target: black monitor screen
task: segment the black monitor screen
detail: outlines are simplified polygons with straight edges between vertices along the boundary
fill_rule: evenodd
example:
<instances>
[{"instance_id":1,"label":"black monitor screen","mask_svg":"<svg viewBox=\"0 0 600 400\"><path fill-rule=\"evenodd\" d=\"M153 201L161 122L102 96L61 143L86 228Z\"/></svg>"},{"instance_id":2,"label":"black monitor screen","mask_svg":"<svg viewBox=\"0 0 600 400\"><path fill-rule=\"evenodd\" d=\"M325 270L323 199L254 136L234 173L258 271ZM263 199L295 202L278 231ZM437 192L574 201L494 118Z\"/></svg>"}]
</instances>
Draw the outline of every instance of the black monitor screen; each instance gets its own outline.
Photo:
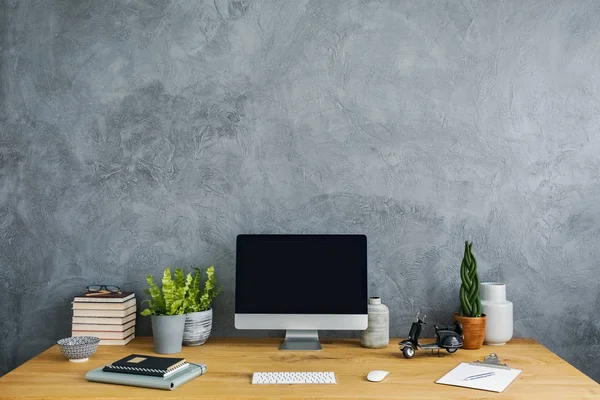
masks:
<instances>
[{"instance_id":1,"label":"black monitor screen","mask_svg":"<svg viewBox=\"0 0 600 400\"><path fill-rule=\"evenodd\" d=\"M236 313L283 314L367 314L367 244L365 235L237 235L236 272Z\"/></svg>"}]
</instances>

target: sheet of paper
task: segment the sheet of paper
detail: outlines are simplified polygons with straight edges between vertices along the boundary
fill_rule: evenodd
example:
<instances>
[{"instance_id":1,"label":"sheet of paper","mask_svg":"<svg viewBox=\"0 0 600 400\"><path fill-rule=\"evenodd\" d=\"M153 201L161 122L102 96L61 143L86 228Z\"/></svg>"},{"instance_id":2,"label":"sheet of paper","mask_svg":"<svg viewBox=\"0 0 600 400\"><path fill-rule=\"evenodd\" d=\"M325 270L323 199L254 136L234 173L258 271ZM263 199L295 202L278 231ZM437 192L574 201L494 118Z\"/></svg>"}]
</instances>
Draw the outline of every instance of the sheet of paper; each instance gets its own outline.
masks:
<instances>
[{"instance_id":1,"label":"sheet of paper","mask_svg":"<svg viewBox=\"0 0 600 400\"><path fill-rule=\"evenodd\" d=\"M515 369L505 369L474 365L467 363L462 363L435 382L437 383L497 392L503 392L518 376L523 371ZM478 379L470 380L465 380L467 377L488 372L494 372L494 375Z\"/></svg>"}]
</instances>

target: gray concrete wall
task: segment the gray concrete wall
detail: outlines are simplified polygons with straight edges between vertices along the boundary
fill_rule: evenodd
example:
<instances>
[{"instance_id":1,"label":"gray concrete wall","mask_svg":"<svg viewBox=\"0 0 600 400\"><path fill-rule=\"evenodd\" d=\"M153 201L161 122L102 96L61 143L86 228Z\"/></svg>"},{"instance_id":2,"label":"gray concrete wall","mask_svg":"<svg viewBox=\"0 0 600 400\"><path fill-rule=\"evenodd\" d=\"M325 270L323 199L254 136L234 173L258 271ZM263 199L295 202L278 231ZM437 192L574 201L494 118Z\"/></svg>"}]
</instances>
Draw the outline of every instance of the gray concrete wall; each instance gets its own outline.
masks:
<instances>
[{"instance_id":1,"label":"gray concrete wall","mask_svg":"<svg viewBox=\"0 0 600 400\"><path fill-rule=\"evenodd\" d=\"M391 336L406 336L412 316L420 306L434 322L446 322L458 305L459 268L464 240L473 240L482 279L507 281L509 298L515 302L515 335L535 338L600 382L600 324L599 320L600 126L600 4L596 1L494 1L222 0L66 1L0 0L0 123L0 327L0 373L8 371L70 333L70 299L89 283L113 283L142 295L145 274L158 274L165 266L214 265L225 290L216 303L214 335L246 335L233 328L234 239L238 233L366 233L369 239L370 291L390 306ZM139 318L138 335L150 334L149 321Z\"/></svg>"}]
</instances>

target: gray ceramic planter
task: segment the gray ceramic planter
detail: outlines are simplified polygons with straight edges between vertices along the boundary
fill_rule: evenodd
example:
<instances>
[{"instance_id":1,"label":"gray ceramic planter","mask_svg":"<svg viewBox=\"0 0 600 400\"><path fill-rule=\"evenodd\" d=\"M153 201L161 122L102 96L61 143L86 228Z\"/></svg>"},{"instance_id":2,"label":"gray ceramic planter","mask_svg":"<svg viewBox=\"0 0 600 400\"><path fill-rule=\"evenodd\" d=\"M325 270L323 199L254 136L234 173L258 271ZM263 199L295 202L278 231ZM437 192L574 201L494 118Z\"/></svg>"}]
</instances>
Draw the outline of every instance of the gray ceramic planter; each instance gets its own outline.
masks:
<instances>
[{"instance_id":1,"label":"gray ceramic planter","mask_svg":"<svg viewBox=\"0 0 600 400\"><path fill-rule=\"evenodd\" d=\"M151 318L154 344L156 353L163 354L168 354L179 353L182 348L183 333L185 322L185 315L161 316L152 315Z\"/></svg>"},{"instance_id":2,"label":"gray ceramic planter","mask_svg":"<svg viewBox=\"0 0 600 400\"><path fill-rule=\"evenodd\" d=\"M192 313L186 315L184 332L183 337L183 344L189 346L198 346L204 344L210 335L212 327L212 309L210 309L205 311Z\"/></svg>"}]
</instances>

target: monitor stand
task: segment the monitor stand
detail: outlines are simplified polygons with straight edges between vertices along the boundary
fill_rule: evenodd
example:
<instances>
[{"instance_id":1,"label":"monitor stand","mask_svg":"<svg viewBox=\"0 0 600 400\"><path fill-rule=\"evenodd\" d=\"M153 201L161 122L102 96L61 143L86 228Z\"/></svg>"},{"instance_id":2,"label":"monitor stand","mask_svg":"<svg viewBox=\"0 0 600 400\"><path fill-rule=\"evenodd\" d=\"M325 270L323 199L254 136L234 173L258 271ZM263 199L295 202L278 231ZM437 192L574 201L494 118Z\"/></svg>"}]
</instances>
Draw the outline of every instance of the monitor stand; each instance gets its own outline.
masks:
<instances>
[{"instance_id":1,"label":"monitor stand","mask_svg":"<svg viewBox=\"0 0 600 400\"><path fill-rule=\"evenodd\" d=\"M319 341L319 338L317 330L286 330L286 334L285 339L280 345L279 350L304 350L319 351L323 349Z\"/></svg>"}]
</instances>

